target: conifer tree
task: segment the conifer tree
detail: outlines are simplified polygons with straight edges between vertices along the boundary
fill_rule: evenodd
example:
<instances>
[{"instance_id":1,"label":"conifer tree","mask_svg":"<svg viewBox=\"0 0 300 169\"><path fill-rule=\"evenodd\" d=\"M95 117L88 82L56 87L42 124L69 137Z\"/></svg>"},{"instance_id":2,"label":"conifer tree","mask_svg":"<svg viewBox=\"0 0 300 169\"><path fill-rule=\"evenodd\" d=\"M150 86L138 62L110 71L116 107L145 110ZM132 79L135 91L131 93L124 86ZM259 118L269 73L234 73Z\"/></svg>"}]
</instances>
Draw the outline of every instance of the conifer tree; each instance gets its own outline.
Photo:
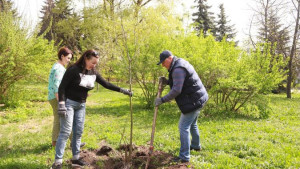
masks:
<instances>
[{"instance_id":1,"label":"conifer tree","mask_svg":"<svg viewBox=\"0 0 300 169\"><path fill-rule=\"evenodd\" d=\"M68 0L56 0L55 3L55 5L53 9L53 13L56 18L54 18L58 21L65 19L67 19L71 16L73 8L70 8L70 1Z\"/></svg>"},{"instance_id":2,"label":"conifer tree","mask_svg":"<svg viewBox=\"0 0 300 169\"><path fill-rule=\"evenodd\" d=\"M70 1L68 0L57 0L53 9L53 14L54 18L53 20L57 22L54 23L55 40L56 44L59 44L59 46L66 46L68 47L75 52L79 52L80 48L79 42L81 34L80 27L80 16L75 13L73 8L70 7Z\"/></svg>"},{"instance_id":3,"label":"conifer tree","mask_svg":"<svg viewBox=\"0 0 300 169\"><path fill-rule=\"evenodd\" d=\"M219 7L220 9L220 14L218 14L218 18L216 30L216 40L218 41L222 41L222 40L226 35L226 40L228 41L233 39L234 38L236 33L235 34L233 26L234 25L230 26L228 24L230 21L227 20L227 17L225 13L224 6L222 3Z\"/></svg>"},{"instance_id":4,"label":"conifer tree","mask_svg":"<svg viewBox=\"0 0 300 169\"><path fill-rule=\"evenodd\" d=\"M283 55L285 58L289 58L292 52L292 48L290 45L290 41L291 37L289 34L288 25L287 27L283 27L283 25L281 21L283 19L281 14L279 13L282 13L283 5L280 1L274 0L269 0L265 1L258 1L258 9L254 9L257 13L258 17L257 18L257 22L259 25L258 34L257 38L259 43L267 43L271 45L269 45L271 57L271 62L277 59L279 55ZM279 88L273 91L274 92L280 92L280 90L285 90L285 89L282 84L279 84ZM270 70L271 72L271 68L275 65L271 64L270 65ZM283 67L283 69L288 69L287 67Z\"/></svg>"},{"instance_id":5,"label":"conifer tree","mask_svg":"<svg viewBox=\"0 0 300 169\"><path fill-rule=\"evenodd\" d=\"M206 3L207 0L195 0L194 2L198 3L197 4L195 7L197 8L197 12L196 12L191 15L195 17L193 20L195 24L195 29L198 33L199 35L203 32L204 35L206 35L208 34L208 30L211 30L212 33L215 34L215 28L214 21L214 17L212 12L209 12L209 10L211 7L210 5L209 7Z\"/></svg>"},{"instance_id":6,"label":"conifer tree","mask_svg":"<svg viewBox=\"0 0 300 169\"><path fill-rule=\"evenodd\" d=\"M71 8L70 1L66 0L46 0L45 5L42 10L43 15L41 23L42 25L39 34L40 35L44 34L44 37L50 41L54 40L56 45L62 46L66 46L75 52L80 51L80 45L79 43L81 34L80 27L80 16L75 13L73 8Z\"/></svg>"},{"instance_id":7,"label":"conifer tree","mask_svg":"<svg viewBox=\"0 0 300 169\"><path fill-rule=\"evenodd\" d=\"M270 9L267 16L267 20L264 25L263 23L259 29L259 33L258 38L261 42L265 42L270 43L272 48L274 48L276 44L276 49L272 50L271 53L271 54L275 55L276 54L282 54L285 56L287 53L289 49L288 44L290 40L290 37L289 37L287 28L283 28L283 24L280 22L280 18L279 17L273 9Z\"/></svg>"},{"instance_id":8,"label":"conifer tree","mask_svg":"<svg viewBox=\"0 0 300 169\"><path fill-rule=\"evenodd\" d=\"M54 26L52 25L53 21L53 16L54 0L46 0L45 3L45 4L42 8L41 13L44 15L41 18L41 28L38 34L38 36L44 34L44 38L45 38L50 41L53 39L53 28Z\"/></svg>"},{"instance_id":9,"label":"conifer tree","mask_svg":"<svg viewBox=\"0 0 300 169\"><path fill-rule=\"evenodd\" d=\"M13 2L10 0L0 0L0 12L12 12L13 16L17 17L15 16L17 16L17 11L13 6Z\"/></svg>"}]
</instances>

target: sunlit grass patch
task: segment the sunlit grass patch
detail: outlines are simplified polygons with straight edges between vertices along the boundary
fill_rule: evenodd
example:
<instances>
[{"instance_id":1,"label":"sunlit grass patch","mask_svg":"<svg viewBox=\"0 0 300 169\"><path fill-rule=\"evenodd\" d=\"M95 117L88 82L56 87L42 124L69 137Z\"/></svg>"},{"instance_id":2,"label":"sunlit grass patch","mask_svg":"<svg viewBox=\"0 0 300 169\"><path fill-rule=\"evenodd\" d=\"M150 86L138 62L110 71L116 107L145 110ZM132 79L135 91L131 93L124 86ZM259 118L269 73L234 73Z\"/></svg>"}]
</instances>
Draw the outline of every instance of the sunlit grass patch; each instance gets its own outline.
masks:
<instances>
[{"instance_id":1,"label":"sunlit grass patch","mask_svg":"<svg viewBox=\"0 0 300 169\"><path fill-rule=\"evenodd\" d=\"M202 168L300 168L300 111L299 107L300 95L293 95L293 99L286 99L284 94L276 95L271 94L264 96L270 99L272 112L270 117L266 119L254 119L246 117L222 116L205 116L201 114L198 120L198 125L200 132L201 143L203 148L201 152L191 151L191 164L195 169ZM49 103L45 102L31 102L32 105L22 108L2 110L2 114L8 114L14 111L14 115L7 116L5 123L2 123L0 129L0 168L35 168L49 168L53 161L55 152L51 145L52 117L52 112ZM87 103L85 127L82 140L88 144L83 149L95 149L99 148L99 143L104 140L114 148L117 148L120 144L129 143L130 119L129 102L129 98L121 93L115 92L100 88L100 92L95 90L91 91ZM178 156L180 146L178 124L180 114L175 102L160 105L158 113L154 145L154 149L164 151ZM146 109L137 96L133 97L133 143L136 145L148 145L151 137L152 122L154 109ZM64 160L69 160L72 156L71 151L67 142ZM141 91L137 89L136 95ZM21 118L25 114L27 118ZM2 121L6 119L1 116ZM16 117L17 120L12 120Z\"/></svg>"}]
</instances>

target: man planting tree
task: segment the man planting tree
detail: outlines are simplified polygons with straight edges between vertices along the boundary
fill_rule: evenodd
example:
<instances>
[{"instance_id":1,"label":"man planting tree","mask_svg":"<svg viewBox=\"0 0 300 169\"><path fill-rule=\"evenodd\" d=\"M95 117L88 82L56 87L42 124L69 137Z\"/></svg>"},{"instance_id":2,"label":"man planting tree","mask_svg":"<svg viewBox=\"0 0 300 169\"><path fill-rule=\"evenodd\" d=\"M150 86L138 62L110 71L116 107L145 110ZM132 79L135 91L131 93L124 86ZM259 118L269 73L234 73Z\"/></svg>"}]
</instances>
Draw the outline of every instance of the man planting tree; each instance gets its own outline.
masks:
<instances>
[{"instance_id":1,"label":"man planting tree","mask_svg":"<svg viewBox=\"0 0 300 169\"><path fill-rule=\"evenodd\" d=\"M200 111L208 100L208 94L206 90L194 68L189 62L185 60L172 55L171 51L165 50L160 55L160 62L156 64L160 66L160 64L168 70L169 74L169 81L164 77L160 77L164 85L169 85L171 89L169 93L163 97L155 99L155 106L159 106L159 105L172 100L175 99L178 106L181 111L181 116L179 121L180 139L181 145L180 150L179 157L174 158L174 162L190 162L190 150L194 150L199 151L201 150L200 138L197 123L198 116ZM192 140L190 142L190 132L192 136Z\"/></svg>"}]
</instances>

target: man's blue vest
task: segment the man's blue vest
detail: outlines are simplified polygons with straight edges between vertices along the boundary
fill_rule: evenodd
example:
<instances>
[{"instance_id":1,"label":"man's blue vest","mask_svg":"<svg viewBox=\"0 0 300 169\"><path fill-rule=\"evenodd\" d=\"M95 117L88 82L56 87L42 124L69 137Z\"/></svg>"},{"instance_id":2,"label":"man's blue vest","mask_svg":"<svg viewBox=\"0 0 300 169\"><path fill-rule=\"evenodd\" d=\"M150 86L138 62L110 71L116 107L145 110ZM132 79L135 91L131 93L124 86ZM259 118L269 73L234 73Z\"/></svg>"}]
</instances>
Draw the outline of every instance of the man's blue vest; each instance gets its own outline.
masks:
<instances>
[{"instance_id":1,"label":"man's blue vest","mask_svg":"<svg viewBox=\"0 0 300 169\"><path fill-rule=\"evenodd\" d=\"M173 60L173 64L170 69L169 72L169 84L172 89L173 83L172 74L174 69L177 68L183 68L186 72L186 76L183 84L182 91L175 99L177 104L181 111L181 112L185 114L193 111L199 108L202 108L208 99L208 94L201 80L196 72L194 68L189 62L184 60L185 59L176 58L174 55Z\"/></svg>"}]
</instances>

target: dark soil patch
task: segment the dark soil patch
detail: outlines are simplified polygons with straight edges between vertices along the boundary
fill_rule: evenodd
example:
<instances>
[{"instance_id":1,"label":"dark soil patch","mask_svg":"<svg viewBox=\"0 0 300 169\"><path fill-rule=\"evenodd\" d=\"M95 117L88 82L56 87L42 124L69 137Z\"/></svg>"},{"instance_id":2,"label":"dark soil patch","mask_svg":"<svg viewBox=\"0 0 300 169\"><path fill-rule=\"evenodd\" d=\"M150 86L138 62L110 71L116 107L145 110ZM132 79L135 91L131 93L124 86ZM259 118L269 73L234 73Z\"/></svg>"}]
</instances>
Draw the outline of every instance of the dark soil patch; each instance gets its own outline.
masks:
<instances>
[{"instance_id":1,"label":"dark soil patch","mask_svg":"<svg viewBox=\"0 0 300 169\"><path fill-rule=\"evenodd\" d=\"M144 146L133 146L132 161L131 165L125 163L125 153L128 157L128 151L129 147L125 145L121 145L117 150L114 149L104 142L100 142L100 148L95 150L82 150L79 157L84 158L82 159L90 165L83 167L86 169L144 169L147 161L149 148ZM172 169L183 169L194 168L188 163L176 163L172 162L173 155L165 152L159 151L153 151L148 169L155 169L159 168ZM71 166L70 160L66 162ZM74 165L72 168L76 168Z\"/></svg>"}]
</instances>

